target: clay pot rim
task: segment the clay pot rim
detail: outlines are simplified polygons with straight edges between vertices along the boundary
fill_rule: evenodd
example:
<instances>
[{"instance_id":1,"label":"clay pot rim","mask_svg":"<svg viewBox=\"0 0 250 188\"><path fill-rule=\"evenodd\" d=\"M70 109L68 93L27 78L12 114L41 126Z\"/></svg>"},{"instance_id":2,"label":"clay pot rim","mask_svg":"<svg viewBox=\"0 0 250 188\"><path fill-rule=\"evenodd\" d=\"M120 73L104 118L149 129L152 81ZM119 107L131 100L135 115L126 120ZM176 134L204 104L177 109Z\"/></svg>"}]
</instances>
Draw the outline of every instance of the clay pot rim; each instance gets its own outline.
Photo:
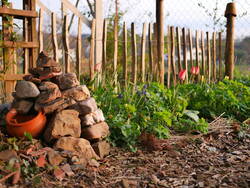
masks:
<instances>
[{"instance_id":1,"label":"clay pot rim","mask_svg":"<svg viewBox=\"0 0 250 188\"><path fill-rule=\"evenodd\" d=\"M41 111L38 112L37 115L33 116L35 117L31 119L31 120L20 123L18 123L10 121L13 118L7 118L11 115L9 114L13 114L16 115L18 113L16 109L14 108L12 108L6 115L6 119L5 117L8 126L17 127L27 126L27 124L29 125L35 123L37 119L41 117L41 116L45 116L43 112Z\"/></svg>"}]
</instances>

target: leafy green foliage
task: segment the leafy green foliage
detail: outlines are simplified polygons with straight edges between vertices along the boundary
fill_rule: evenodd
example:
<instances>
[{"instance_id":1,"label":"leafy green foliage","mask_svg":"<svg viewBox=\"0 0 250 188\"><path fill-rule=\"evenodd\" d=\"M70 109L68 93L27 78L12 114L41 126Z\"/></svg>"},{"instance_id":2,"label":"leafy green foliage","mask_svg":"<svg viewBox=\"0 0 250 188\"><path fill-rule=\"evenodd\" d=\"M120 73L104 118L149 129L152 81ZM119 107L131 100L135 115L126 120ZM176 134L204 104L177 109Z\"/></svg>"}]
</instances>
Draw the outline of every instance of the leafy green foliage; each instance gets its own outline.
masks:
<instances>
[{"instance_id":1,"label":"leafy green foliage","mask_svg":"<svg viewBox=\"0 0 250 188\"><path fill-rule=\"evenodd\" d=\"M177 130L181 130L185 131L190 130L199 130L206 133L208 124L205 120L199 118L197 114L193 111L189 111L189 116L187 113L188 100L184 97L179 95L177 91L173 89L171 90L164 88L163 86L156 83L152 83L149 85L141 85L134 89L130 87L125 91L118 94L114 92L113 87L97 88L94 93L94 96L98 102L98 104L106 116L107 123L109 124L111 131L110 140L116 145L129 147L132 150L136 150L135 146L141 133L145 131L155 134L158 138L168 138L170 135L170 131ZM188 119L185 123L186 130L181 123ZM190 117L192 113L193 117Z\"/></svg>"}]
</instances>

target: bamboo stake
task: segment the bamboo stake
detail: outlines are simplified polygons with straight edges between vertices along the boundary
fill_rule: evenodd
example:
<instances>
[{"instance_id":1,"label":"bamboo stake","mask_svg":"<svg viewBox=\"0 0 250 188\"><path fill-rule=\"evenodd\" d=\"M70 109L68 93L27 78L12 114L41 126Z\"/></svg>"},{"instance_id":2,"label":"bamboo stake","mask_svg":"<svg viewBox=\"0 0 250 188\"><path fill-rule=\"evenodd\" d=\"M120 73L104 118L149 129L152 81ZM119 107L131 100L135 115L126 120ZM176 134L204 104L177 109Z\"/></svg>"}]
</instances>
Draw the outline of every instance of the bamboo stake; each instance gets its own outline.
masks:
<instances>
[{"instance_id":1,"label":"bamboo stake","mask_svg":"<svg viewBox=\"0 0 250 188\"><path fill-rule=\"evenodd\" d=\"M181 40L180 31L178 27L176 28L177 42L177 47L178 61L178 71L180 72L183 68L182 69L181 54Z\"/></svg>"},{"instance_id":2,"label":"bamboo stake","mask_svg":"<svg viewBox=\"0 0 250 188\"><path fill-rule=\"evenodd\" d=\"M205 64L206 64L205 59L205 52L204 37L204 33L202 30L201 35L201 45L202 59L202 75L205 76L205 67L206 69Z\"/></svg>"},{"instance_id":3,"label":"bamboo stake","mask_svg":"<svg viewBox=\"0 0 250 188\"><path fill-rule=\"evenodd\" d=\"M211 79L211 54L210 41L210 37L208 36L210 36L209 32L206 32L207 38L207 61L208 73L207 71L208 79L208 83L210 83Z\"/></svg>"},{"instance_id":4,"label":"bamboo stake","mask_svg":"<svg viewBox=\"0 0 250 188\"><path fill-rule=\"evenodd\" d=\"M137 52L136 39L135 26L133 22L131 25L131 37L132 49L131 47L132 51L132 82L134 85L135 88L137 81Z\"/></svg>"},{"instance_id":5,"label":"bamboo stake","mask_svg":"<svg viewBox=\"0 0 250 188\"><path fill-rule=\"evenodd\" d=\"M81 20L82 19L78 18L78 27L77 42L76 56L77 55L76 67L78 79L80 80L81 69L82 59L81 57L82 53L81 54L82 48L82 25Z\"/></svg>"},{"instance_id":6,"label":"bamboo stake","mask_svg":"<svg viewBox=\"0 0 250 188\"><path fill-rule=\"evenodd\" d=\"M173 83L175 87L176 85L176 74L175 59L175 28L173 27L171 27L170 38L171 36L171 65L172 69Z\"/></svg>"},{"instance_id":7,"label":"bamboo stake","mask_svg":"<svg viewBox=\"0 0 250 188\"><path fill-rule=\"evenodd\" d=\"M183 44L183 52L184 66L186 71L187 69L186 73L186 77L185 80L187 84L188 82L188 69L187 54L187 46L186 42L187 44L186 37L186 30L184 27L182 30Z\"/></svg>"},{"instance_id":8,"label":"bamboo stake","mask_svg":"<svg viewBox=\"0 0 250 188\"><path fill-rule=\"evenodd\" d=\"M66 14L64 17L63 33L63 41L65 53L65 72L68 73L70 72L70 68L69 55L69 40L68 25L68 17Z\"/></svg>"},{"instance_id":9,"label":"bamboo stake","mask_svg":"<svg viewBox=\"0 0 250 188\"><path fill-rule=\"evenodd\" d=\"M219 32L219 79L222 80L222 34L223 33Z\"/></svg>"},{"instance_id":10,"label":"bamboo stake","mask_svg":"<svg viewBox=\"0 0 250 188\"><path fill-rule=\"evenodd\" d=\"M127 26L126 22L124 22L123 27L123 42L124 40L123 47L123 78L125 87L127 87L128 72L127 67L127 53L128 55L127 50Z\"/></svg>"},{"instance_id":11,"label":"bamboo stake","mask_svg":"<svg viewBox=\"0 0 250 188\"><path fill-rule=\"evenodd\" d=\"M59 62L58 53L58 45L57 40L56 25L56 14L54 13L51 14L52 23L51 28L52 26L51 30L52 28L52 38L53 52L53 56L55 61L58 62Z\"/></svg>"},{"instance_id":12,"label":"bamboo stake","mask_svg":"<svg viewBox=\"0 0 250 188\"><path fill-rule=\"evenodd\" d=\"M90 54L89 66L90 74L90 80L93 81L94 79L95 69L94 71L95 62L94 64L95 60L95 57L94 59L95 55L95 28L96 22L95 24L95 19L92 20L91 33L91 39Z\"/></svg>"},{"instance_id":13,"label":"bamboo stake","mask_svg":"<svg viewBox=\"0 0 250 188\"><path fill-rule=\"evenodd\" d=\"M39 52L43 51L43 11L41 8L39 11L39 24L38 29L39 43Z\"/></svg>"},{"instance_id":14,"label":"bamboo stake","mask_svg":"<svg viewBox=\"0 0 250 188\"><path fill-rule=\"evenodd\" d=\"M216 81L216 58L217 60L216 53L216 32L213 32L213 81Z\"/></svg>"},{"instance_id":15,"label":"bamboo stake","mask_svg":"<svg viewBox=\"0 0 250 188\"><path fill-rule=\"evenodd\" d=\"M193 44L192 37L192 33L191 29L188 30L189 32L188 31L189 35L189 42L190 56L191 67L193 67Z\"/></svg>"},{"instance_id":16,"label":"bamboo stake","mask_svg":"<svg viewBox=\"0 0 250 188\"><path fill-rule=\"evenodd\" d=\"M145 80L145 59L146 43L146 39L147 25L145 22L143 25L142 39L141 46L141 80L144 84Z\"/></svg>"}]
</instances>

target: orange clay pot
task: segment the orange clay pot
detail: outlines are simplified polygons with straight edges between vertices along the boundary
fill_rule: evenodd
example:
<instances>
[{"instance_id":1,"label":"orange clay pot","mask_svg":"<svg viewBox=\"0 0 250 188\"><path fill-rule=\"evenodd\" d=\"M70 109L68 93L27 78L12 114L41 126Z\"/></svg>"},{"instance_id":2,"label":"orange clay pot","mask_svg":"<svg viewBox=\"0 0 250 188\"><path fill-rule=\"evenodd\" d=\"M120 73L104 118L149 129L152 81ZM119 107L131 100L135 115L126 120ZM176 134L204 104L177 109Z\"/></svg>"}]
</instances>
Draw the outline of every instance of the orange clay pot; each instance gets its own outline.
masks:
<instances>
[{"instance_id":1,"label":"orange clay pot","mask_svg":"<svg viewBox=\"0 0 250 188\"><path fill-rule=\"evenodd\" d=\"M39 136L39 135L43 130L45 126L46 122L46 116L41 112L36 113L38 114L32 115L24 115L18 114L16 110L15 109L11 109L7 114L6 116L7 128L7 132L12 136L19 137L23 137L25 132L30 133L34 139L35 138Z\"/></svg>"}]
</instances>

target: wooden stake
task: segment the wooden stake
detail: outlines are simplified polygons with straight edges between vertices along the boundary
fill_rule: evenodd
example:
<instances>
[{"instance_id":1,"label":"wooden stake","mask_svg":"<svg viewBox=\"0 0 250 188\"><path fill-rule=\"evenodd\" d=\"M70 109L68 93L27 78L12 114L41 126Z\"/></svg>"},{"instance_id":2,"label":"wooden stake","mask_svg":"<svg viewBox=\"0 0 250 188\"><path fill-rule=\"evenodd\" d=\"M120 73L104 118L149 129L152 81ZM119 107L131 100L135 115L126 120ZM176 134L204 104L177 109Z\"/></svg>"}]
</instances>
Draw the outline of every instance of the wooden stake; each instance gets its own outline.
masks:
<instances>
[{"instance_id":1,"label":"wooden stake","mask_svg":"<svg viewBox=\"0 0 250 188\"><path fill-rule=\"evenodd\" d=\"M177 42L177 47L178 61L178 71L180 72L183 68L182 69L181 54L181 40L180 31L178 27L176 28Z\"/></svg>"},{"instance_id":2,"label":"wooden stake","mask_svg":"<svg viewBox=\"0 0 250 188\"><path fill-rule=\"evenodd\" d=\"M172 69L173 83L175 87L176 85L176 74L175 59L175 28L173 27L172 26L170 30L171 44L171 65Z\"/></svg>"},{"instance_id":3,"label":"wooden stake","mask_svg":"<svg viewBox=\"0 0 250 188\"><path fill-rule=\"evenodd\" d=\"M39 11L39 24L38 28L39 42L39 52L43 51L43 11L41 8Z\"/></svg>"},{"instance_id":4,"label":"wooden stake","mask_svg":"<svg viewBox=\"0 0 250 188\"><path fill-rule=\"evenodd\" d=\"M117 80L118 76L117 69L118 53L118 22L117 17L114 22L114 58L113 65L114 81L114 86L117 87Z\"/></svg>"},{"instance_id":5,"label":"wooden stake","mask_svg":"<svg viewBox=\"0 0 250 188\"><path fill-rule=\"evenodd\" d=\"M222 80L222 34L223 33L219 32L219 79Z\"/></svg>"},{"instance_id":6,"label":"wooden stake","mask_svg":"<svg viewBox=\"0 0 250 188\"><path fill-rule=\"evenodd\" d=\"M201 46L202 60L202 75L205 76L205 67L206 69L205 63L206 65L205 58L205 52L204 37L204 33L202 30L201 35Z\"/></svg>"},{"instance_id":7,"label":"wooden stake","mask_svg":"<svg viewBox=\"0 0 250 188\"><path fill-rule=\"evenodd\" d=\"M172 47L171 42L171 30L170 26L168 26L167 39L167 50L168 54L167 65L168 69L167 70L167 87L170 88L171 86L171 61L172 63L171 58L171 45Z\"/></svg>"},{"instance_id":8,"label":"wooden stake","mask_svg":"<svg viewBox=\"0 0 250 188\"><path fill-rule=\"evenodd\" d=\"M191 29L188 30L189 32L188 31L189 35L189 43L190 55L190 59L191 67L193 67L193 44L192 37L192 33Z\"/></svg>"},{"instance_id":9,"label":"wooden stake","mask_svg":"<svg viewBox=\"0 0 250 188\"><path fill-rule=\"evenodd\" d=\"M68 17L66 14L64 17L63 33L63 41L65 53L65 72L68 73L70 72L70 68L69 55L69 40L68 25Z\"/></svg>"},{"instance_id":10,"label":"wooden stake","mask_svg":"<svg viewBox=\"0 0 250 188\"><path fill-rule=\"evenodd\" d=\"M235 25L235 21L237 14L236 7L235 3L228 3L227 6L225 14L225 16L227 19L227 33L226 40L225 59L225 72L226 76L229 76L229 79L233 79L234 75L234 55L235 57L234 50L234 41Z\"/></svg>"},{"instance_id":11,"label":"wooden stake","mask_svg":"<svg viewBox=\"0 0 250 188\"><path fill-rule=\"evenodd\" d=\"M158 34L157 29L158 31L157 25L158 24L154 23L154 36L153 45L154 43L153 47L154 55L155 63L153 64L154 80L157 81L159 80L159 70L160 68L159 69L160 64L159 66L158 49L158 41L157 43L158 38Z\"/></svg>"},{"instance_id":12,"label":"wooden stake","mask_svg":"<svg viewBox=\"0 0 250 188\"><path fill-rule=\"evenodd\" d=\"M145 69L146 71L145 64L145 59L146 43L146 39L147 25L145 22L143 25L142 37L141 46L141 80L144 84L145 80Z\"/></svg>"},{"instance_id":13,"label":"wooden stake","mask_svg":"<svg viewBox=\"0 0 250 188\"><path fill-rule=\"evenodd\" d=\"M103 76L102 83L105 84L106 80L106 74L107 58L107 32L108 20L104 19L103 28L103 43L102 47L103 45L102 54L102 72Z\"/></svg>"},{"instance_id":14,"label":"wooden stake","mask_svg":"<svg viewBox=\"0 0 250 188\"><path fill-rule=\"evenodd\" d=\"M52 28L52 38L53 52L54 60L57 62L59 62L58 49L57 37L56 28L56 14L54 13L51 14L52 23L51 28L52 26L51 30Z\"/></svg>"},{"instance_id":15,"label":"wooden stake","mask_svg":"<svg viewBox=\"0 0 250 188\"><path fill-rule=\"evenodd\" d=\"M131 37L132 49L131 47L132 51L132 82L134 85L135 86L136 86L137 80L137 52L136 39L135 26L133 22L131 25Z\"/></svg>"},{"instance_id":16,"label":"wooden stake","mask_svg":"<svg viewBox=\"0 0 250 188\"><path fill-rule=\"evenodd\" d=\"M82 50L82 25L81 20L82 19L78 18L78 28L77 43L76 55L77 55L76 67L78 79L80 80L81 71L82 57L81 58L82 54L81 52Z\"/></svg>"},{"instance_id":17,"label":"wooden stake","mask_svg":"<svg viewBox=\"0 0 250 188\"><path fill-rule=\"evenodd\" d=\"M24 49L24 66L23 68L24 74L28 74L29 64L29 49L25 48ZM23 23L24 27L23 29L23 33L24 41L27 42L28 42L28 19L26 18L24 18Z\"/></svg>"},{"instance_id":18,"label":"wooden stake","mask_svg":"<svg viewBox=\"0 0 250 188\"><path fill-rule=\"evenodd\" d=\"M184 27L182 30L183 44L183 52L184 66L186 71L187 69L186 73L186 77L185 79L186 83L188 83L188 79L189 81L188 76L188 69L187 54L187 46L186 42L187 44L186 37L186 30Z\"/></svg>"},{"instance_id":19,"label":"wooden stake","mask_svg":"<svg viewBox=\"0 0 250 188\"><path fill-rule=\"evenodd\" d=\"M128 55L127 50L127 26L126 22L124 22L123 27L123 42L124 40L123 47L123 79L125 87L127 87L128 74L127 65L127 53Z\"/></svg>"},{"instance_id":20,"label":"wooden stake","mask_svg":"<svg viewBox=\"0 0 250 188\"><path fill-rule=\"evenodd\" d=\"M148 75L149 81L152 81L153 77L153 68L154 60L153 47L152 34L153 24L150 23L149 26L148 34L149 48L148 46L149 50L149 77Z\"/></svg>"},{"instance_id":21,"label":"wooden stake","mask_svg":"<svg viewBox=\"0 0 250 188\"><path fill-rule=\"evenodd\" d=\"M213 32L213 81L216 81L216 63L217 59L216 54L216 32Z\"/></svg>"},{"instance_id":22,"label":"wooden stake","mask_svg":"<svg viewBox=\"0 0 250 188\"><path fill-rule=\"evenodd\" d=\"M196 31L196 66L199 67L200 67L199 52L200 52L199 41L199 31Z\"/></svg>"},{"instance_id":23,"label":"wooden stake","mask_svg":"<svg viewBox=\"0 0 250 188\"><path fill-rule=\"evenodd\" d=\"M206 32L207 40L207 64L208 70L207 68L208 73L207 71L208 79L208 83L210 83L211 79L211 54L210 41L210 37L208 36L210 36L209 32Z\"/></svg>"},{"instance_id":24,"label":"wooden stake","mask_svg":"<svg viewBox=\"0 0 250 188\"><path fill-rule=\"evenodd\" d=\"M90 76L90 80L93 81L94 79L95 69L94 71L95 61L95 25L96 27L95 19L92 20L91 33L91 39L90 54L89 64Z\"/></svg>"}]
</instances>

